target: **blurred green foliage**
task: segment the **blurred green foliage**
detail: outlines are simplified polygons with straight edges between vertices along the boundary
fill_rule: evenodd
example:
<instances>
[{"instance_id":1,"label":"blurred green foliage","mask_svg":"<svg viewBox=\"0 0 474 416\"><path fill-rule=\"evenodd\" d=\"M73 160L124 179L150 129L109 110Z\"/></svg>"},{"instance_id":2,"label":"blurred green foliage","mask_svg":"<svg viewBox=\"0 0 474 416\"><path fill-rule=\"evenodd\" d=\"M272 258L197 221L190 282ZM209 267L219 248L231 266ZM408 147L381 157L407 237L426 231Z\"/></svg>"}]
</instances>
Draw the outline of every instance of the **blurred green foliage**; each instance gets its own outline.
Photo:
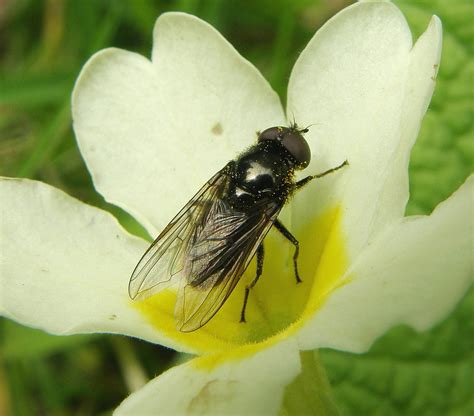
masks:
<instances>
[{"instance_id":1,"label":"blurred green foliage","mask_svg":"<svg viewBox=\"0 0 474 416\"><path fill-rule=\"evenodd\" d=\"M340 0L260 0L246 3L218 0L0 0L0 175L27 177L45 181L86 202L112 211L129 230L139 234L144 232L126 213L108 204L96 193L76 145L71 127L70 96L74 81L82 66L93 53L108 46L120 47L150 56L152 26L158 14L170 10L179 10L194 14L211 23L248 59L257 66L284 100L290 71L298 55L318 27L350 1ZM349 415L449 415L467 415L473 412L468 383L473 372L473 296L471 292L448 320L426 334L417 334L406 328L396 328L378 342L369 353L359 356L324 350L322 355L342 410ZM147 378L156 376L180 359L172 351L140 341L107 335L56 337L3 320L0 324L0 414L31 415L108 414L128 393L127 378L123 369L123 361L138 360ZM443 58L434 99L413 152L410 169L412 197L408 213L427 213L461 184L473 166L474 150L472 118L473 40L474 11L472 1L399 0L400 4L417 36L424 30L432 13L441 16L445 30Z\"/></svg>"}]
</instances>

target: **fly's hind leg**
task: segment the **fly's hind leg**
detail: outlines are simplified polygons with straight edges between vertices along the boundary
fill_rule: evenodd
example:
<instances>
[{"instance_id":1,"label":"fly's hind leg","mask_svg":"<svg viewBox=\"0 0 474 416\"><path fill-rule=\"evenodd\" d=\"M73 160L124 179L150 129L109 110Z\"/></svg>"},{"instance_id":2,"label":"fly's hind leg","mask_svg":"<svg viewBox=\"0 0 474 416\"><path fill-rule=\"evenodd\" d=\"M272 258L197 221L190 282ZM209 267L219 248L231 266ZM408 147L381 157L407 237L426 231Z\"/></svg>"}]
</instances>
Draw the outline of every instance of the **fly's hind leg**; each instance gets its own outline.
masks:
<instances>
[{"instance_id":1,"label":"fly's hind leg","mask_svg":"<svg viewBox=\"0 0 474 416\"><path fill-rule=\"evenodd\" d=\"M256 275L254 279L250 284L246 286L243 305L242 309L241 314L240 322L246 322L245 315L246 306L248 301L248 298L250 291L255 285L258 281L262 273L263 269L264 254L264 250L263 243L258 246L256 254L257 260L257 264Z\"/></svg>"},{"instance_id":2,"label":"fly's hind leg","mask_svg":"<svg viewBox=\"0 0 474 416\"><path fill-rule=\"evenodd\" d=\"M293 258L294 266L294 271L297 283L301 283L302 281L299 276L297 261L299 253L299 242L284 225L278 220L276 220L273 224L278 231L295 246L295 250Z\"/></svg>"}]
</instances>

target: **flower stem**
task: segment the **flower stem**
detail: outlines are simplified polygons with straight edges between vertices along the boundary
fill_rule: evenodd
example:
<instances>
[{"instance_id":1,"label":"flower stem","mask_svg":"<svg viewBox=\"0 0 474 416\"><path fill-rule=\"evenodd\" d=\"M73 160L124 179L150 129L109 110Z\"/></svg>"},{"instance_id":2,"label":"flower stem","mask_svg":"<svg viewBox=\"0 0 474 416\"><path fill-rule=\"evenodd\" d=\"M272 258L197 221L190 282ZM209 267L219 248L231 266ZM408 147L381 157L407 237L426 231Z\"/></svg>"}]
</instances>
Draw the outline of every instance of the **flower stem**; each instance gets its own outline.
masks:
<instances>
[{"instance_id":1,"label":"flower stem","mask_svg":"<svg viewBox=\"0 0 474 416\"><path fill-rule=\"evenodd\" d=\"M302 367L301 372L293 382L286 387L285 395L280 413L280 416L310 414L315 415L336 416L340 414L334 401L330 384L328 380L324 369L320 362L318 350L313 351L304 351L300 352L301 365Z\"/></svg>"},{"instance_id":2,"label":"flower stem","mask_svg":"<svg viewBox=\"0 0 474 416\"><path fill-rule=\"evenodd\" d=\"M133 350L128 339L120 337L112 337L111 341L117 357L121 370L123 378L129 392L133 392L144 386L148 382L148 378Z\"/></svg>"}]
</instances>

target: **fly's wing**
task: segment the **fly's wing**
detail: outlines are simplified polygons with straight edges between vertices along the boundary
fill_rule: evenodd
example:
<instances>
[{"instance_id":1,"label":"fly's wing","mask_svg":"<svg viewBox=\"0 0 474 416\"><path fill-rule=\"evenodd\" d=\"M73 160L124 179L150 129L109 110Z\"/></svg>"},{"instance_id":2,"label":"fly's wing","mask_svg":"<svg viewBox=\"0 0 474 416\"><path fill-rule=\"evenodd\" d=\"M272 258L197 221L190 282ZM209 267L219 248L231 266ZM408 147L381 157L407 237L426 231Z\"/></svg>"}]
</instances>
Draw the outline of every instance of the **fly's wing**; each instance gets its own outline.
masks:
<instances>
[{"instance_id":1,"label":"fly's wing","mask_svg":"<svg viewBox=\"0 0 474 416\"><path fill-rule=\"evenodd\" d=\"M203 326L215 315L232 292L282 208L282 204L269 199L263 201L253 207L252 211L246 213L235 211L223 198L230 185L226 167L210 179L177 215L156 239L145 253L133 272L129 284L129 294L132 299L144 299L179 281L179 286L175 308L175 314L178 329L184 332L190 332Z\"/></svg>"},{"instance_id":2,"label":"fly's wing","mask_svg":"<svg viewBox=\"0 0 474 416\"><path fill-rule=\"evenodd\" d=\"M179 281L182 276L190 241L196 232L199 225L206 221L215 202L220 200L228 185L229 178L226 172L227 166L209 180L164 229L148 249L138 263L133 272L129 282L129 294L132 299L143 299L150 296Z\"/></svg>"},{"instance_id":3,"label":"fly's wing","mask_svg":"<svg viewBox=\"0 0 474 416\"><path fill-rule=\"evenodd\" d=\"M184 332L194 331L207 323L218 311L232 292L281 210L282 204L269 199L254 206L252 212L237 212L224 200L216 200L208 212L208 218L194 230L184 266L186 279L182 279L175 307L175 314L178 329Z\"/></svg>"}]
</instances>

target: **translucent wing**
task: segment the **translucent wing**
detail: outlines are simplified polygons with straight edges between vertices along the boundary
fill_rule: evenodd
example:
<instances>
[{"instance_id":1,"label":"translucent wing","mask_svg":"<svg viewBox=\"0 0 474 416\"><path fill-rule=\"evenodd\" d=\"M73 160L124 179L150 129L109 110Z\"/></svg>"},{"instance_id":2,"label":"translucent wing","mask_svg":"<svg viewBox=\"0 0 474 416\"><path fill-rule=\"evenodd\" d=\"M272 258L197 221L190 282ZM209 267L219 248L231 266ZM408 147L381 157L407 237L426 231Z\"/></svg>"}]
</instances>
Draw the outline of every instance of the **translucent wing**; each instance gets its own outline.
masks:
<instances>
[{"instance_id":1,"label":"translucent wing","mask_svg":"<svg viewBox=\"0 0 474 416\"><path fill-rule=\"evenodd\" d=\"M273 201L266 201L260 205L256 205L251 213L237 213L224 201L218 201L213 208L218 212L211 214L212 221L207 222L191 246L187 256L185 269L187 278L182 280L175 308L175 313L178 328L184 332L190 332L203 326L216 314L230 295L248 266L256 251L276 219L283 205Z\"/></svg>"},{"instance_id":2,"label":"translucent wing","mask_svg":"<svg viewBox=\"0 0 474 416\"><path fill-rule=\"evenodd\" d=\"M218 200L226 190L229 178L226 173L226 167L211 178L181 210L165 228L147 250L138 263L133 272L129 282L129 294L132 299L144 299L179 281L183 272L185 258L191 237L200 223L207 218L214 201Z\"/></svg>"},{"instance_id":3,"label":"translucent wing","mask_svg":"<svg viewBox=\"0 0 474 416\"><path fill-rule=\"evenodd\" d=\"M232 292L273 223L281 210L282 204L270 199L266 199L255 205L251 212L241 212L234 210L224 198L229 187L230 178L226 167L210 179L177 215L153 243L136 266L129 283L129 293L132 299L148 297L173 284L179 282L175 313L178 329L184 332L188 332L198 329L208 322L218 311Z\"/></svg>"}]
</instances>

